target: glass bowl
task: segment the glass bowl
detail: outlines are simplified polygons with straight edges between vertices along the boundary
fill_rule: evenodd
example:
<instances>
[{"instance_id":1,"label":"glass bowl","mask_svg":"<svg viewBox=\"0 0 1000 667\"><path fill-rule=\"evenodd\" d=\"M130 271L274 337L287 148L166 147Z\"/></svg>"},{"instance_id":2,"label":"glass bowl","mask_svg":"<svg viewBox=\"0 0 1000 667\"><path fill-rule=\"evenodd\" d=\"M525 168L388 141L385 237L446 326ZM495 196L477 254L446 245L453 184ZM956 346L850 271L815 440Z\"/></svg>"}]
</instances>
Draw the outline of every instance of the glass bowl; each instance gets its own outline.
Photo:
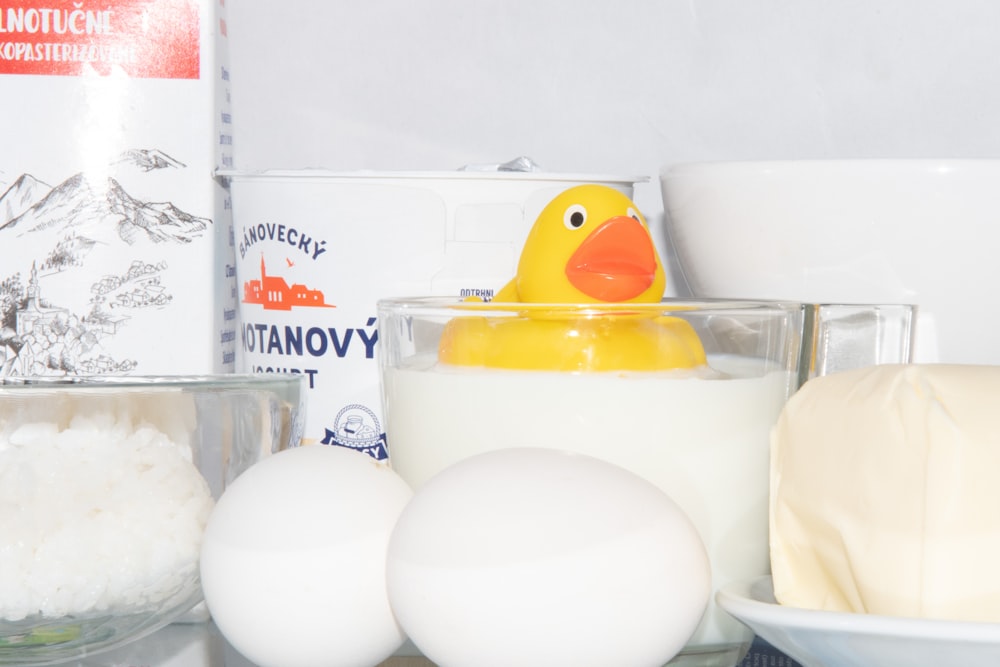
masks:
<instances>
[{"instance_id":1,"label":"glass bowl","mask_svg":"<svg viewBox=\"0 0 1000 667\"><path fill-rule=\"evenodd\" d=\"M227 484L260 458L299 443L304 415L301 375L262 374L183 377L5 378L0 381L0 572L0 665L39 665L59 663L121 646L151 633L191 612L202 600L198 566L201 537L211 509Z\"/></svg>"}]
</instances>

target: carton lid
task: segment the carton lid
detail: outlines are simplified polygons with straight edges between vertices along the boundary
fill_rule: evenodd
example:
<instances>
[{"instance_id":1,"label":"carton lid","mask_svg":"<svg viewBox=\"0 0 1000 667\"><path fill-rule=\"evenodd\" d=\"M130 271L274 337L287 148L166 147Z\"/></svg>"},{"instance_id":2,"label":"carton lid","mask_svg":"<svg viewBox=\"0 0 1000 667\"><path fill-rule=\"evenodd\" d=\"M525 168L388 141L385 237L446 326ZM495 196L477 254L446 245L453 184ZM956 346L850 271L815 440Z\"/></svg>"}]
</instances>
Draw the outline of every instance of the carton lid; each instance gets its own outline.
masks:
<instances>
[{"instance_id":1,"label":"carton lid","mask_svg":"<svg viewBox=\"0 0 1000 667\"><path fill-rule=\"evenodd\" d=\"M216 176L237 180L306 180L311 179L345 181L383 181L429 180L472 181L508 181L556 183L561 182L585 182L630 185L649 181L649 176L525 171L495 171L473 170L433 171L389 171L367 170L341 171L318 168L297 169L251 170L216 170Z\"/></svg>"}]
</instances>

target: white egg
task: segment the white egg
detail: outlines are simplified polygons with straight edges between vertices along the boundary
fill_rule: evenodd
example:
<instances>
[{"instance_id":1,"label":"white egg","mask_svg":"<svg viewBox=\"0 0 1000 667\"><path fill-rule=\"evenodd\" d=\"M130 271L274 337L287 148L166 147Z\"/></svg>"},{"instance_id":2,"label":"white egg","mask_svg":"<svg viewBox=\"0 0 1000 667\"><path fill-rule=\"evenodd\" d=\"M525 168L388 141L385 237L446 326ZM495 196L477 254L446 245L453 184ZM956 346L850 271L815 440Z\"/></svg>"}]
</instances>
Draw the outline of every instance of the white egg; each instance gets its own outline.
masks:
<instances>
[{"instance_id":1,"label":"white egg","mask_svg":"<svg viewBox=\"0 0 1000 667\"><path fill-rule=\"evenodd\" d=\"M627 470L588 456L540 448L513 448L472 456L444 470L419 489L398 520L389 545L387 579L390 602L402 627L422 653L441 667L536 667L629 665L659 667L676 655L693 633L708 603L712 584L707 553L691 521L662 490Z\"/></svg>"},{"instance_id":2,"label":"white egg","mask_svg":"<svg viewBox=\"0 0 1000 667\"><path fill-rule=\"evenodd\" d=\"M395 472L362 453L336 446L310 445L283 451L259 462L240 476L223 494L208 520L201 551L201 575L206 604L222 634L238 652L262 667L370 667L390 656L406 639L388 603L385 574L387 547L393 526L413 492Z\"/></svg>"}]
</instances>

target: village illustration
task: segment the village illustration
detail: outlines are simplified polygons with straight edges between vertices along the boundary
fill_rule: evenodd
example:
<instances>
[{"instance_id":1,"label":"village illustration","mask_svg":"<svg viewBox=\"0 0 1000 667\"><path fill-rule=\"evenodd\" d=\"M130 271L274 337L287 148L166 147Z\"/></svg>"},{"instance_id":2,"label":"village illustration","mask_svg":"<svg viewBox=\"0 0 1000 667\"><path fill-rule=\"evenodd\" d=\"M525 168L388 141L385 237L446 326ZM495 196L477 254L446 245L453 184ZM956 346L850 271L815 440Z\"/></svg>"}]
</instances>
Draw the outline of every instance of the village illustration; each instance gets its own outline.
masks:
<instances>
[{"instance_id":1,"label":"village illustration","mask_svg":"<svg viewBox=\"0 0 1000 667\"><path fill-rule=\"evenodd\" d=\"M96 182L79 172L53 186L25 173L18 176L0 195L0 377L12 375L71 375L123 373L136 369L136 360L111 356L106 345L139 310L168 306L173 297L162 282L166 261L133 261L115 273L105 273L88 264L94 248L121 245L125 258L129 246L141 241L155 244L188 243L205 233L212 220L187 214L168 202L146 202L132 196L111 176ZM46 281L72 271L88 278L75 288L89 292L85 309L67 306L45 290ZM123 154L120 159L144 171L185 166L159 150L136 150Z\"/></svg>"},{"instance_id":2,"label":"village illustration","mask_svg":"<svg viewBox=\"0 0 1000 667\"><path fill-rule=\"evenodd\" d=\"M290 310L295 307L334 308L334 304L326 303L324 293L318 289L313 289L300 283L289 284L282 275L272 275L268 274L265 260L262 254L260 265L260 278L248 280L244 284L243 303L260 305L266 310Z\"/></svg>"}]
</instances>

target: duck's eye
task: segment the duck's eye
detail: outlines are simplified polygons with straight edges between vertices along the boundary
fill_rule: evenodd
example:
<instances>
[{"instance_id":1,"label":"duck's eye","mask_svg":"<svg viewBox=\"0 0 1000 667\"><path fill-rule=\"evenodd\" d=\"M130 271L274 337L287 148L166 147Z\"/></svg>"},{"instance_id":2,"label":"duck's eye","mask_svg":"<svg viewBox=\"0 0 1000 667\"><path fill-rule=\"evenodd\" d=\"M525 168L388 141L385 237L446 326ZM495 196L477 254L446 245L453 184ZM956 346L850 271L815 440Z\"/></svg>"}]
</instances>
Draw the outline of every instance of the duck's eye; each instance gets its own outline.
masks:
<instances>
[{"instance_id":1,"label":"duck's eye","mask_svg":"<svg viewBox=\"0 0 1000 667\"><path fill-rule=\"evenodd\" d=\"M568 207L564 215L564 223L567 228L573 230L582 227L586 221L586 209L581 205L577 204Z\"/></svg>"},{"instance_id":2,"label":"duck's eye","mask_svg":"<svg viewBox=\"0 0 1000 667\"><path fill-rule=\"evenodd\" d=\"M634 208L629 207L627 211L627 215L632 218L642 223L642 219L638 212Z\"/></svg>"}]
</instances>

